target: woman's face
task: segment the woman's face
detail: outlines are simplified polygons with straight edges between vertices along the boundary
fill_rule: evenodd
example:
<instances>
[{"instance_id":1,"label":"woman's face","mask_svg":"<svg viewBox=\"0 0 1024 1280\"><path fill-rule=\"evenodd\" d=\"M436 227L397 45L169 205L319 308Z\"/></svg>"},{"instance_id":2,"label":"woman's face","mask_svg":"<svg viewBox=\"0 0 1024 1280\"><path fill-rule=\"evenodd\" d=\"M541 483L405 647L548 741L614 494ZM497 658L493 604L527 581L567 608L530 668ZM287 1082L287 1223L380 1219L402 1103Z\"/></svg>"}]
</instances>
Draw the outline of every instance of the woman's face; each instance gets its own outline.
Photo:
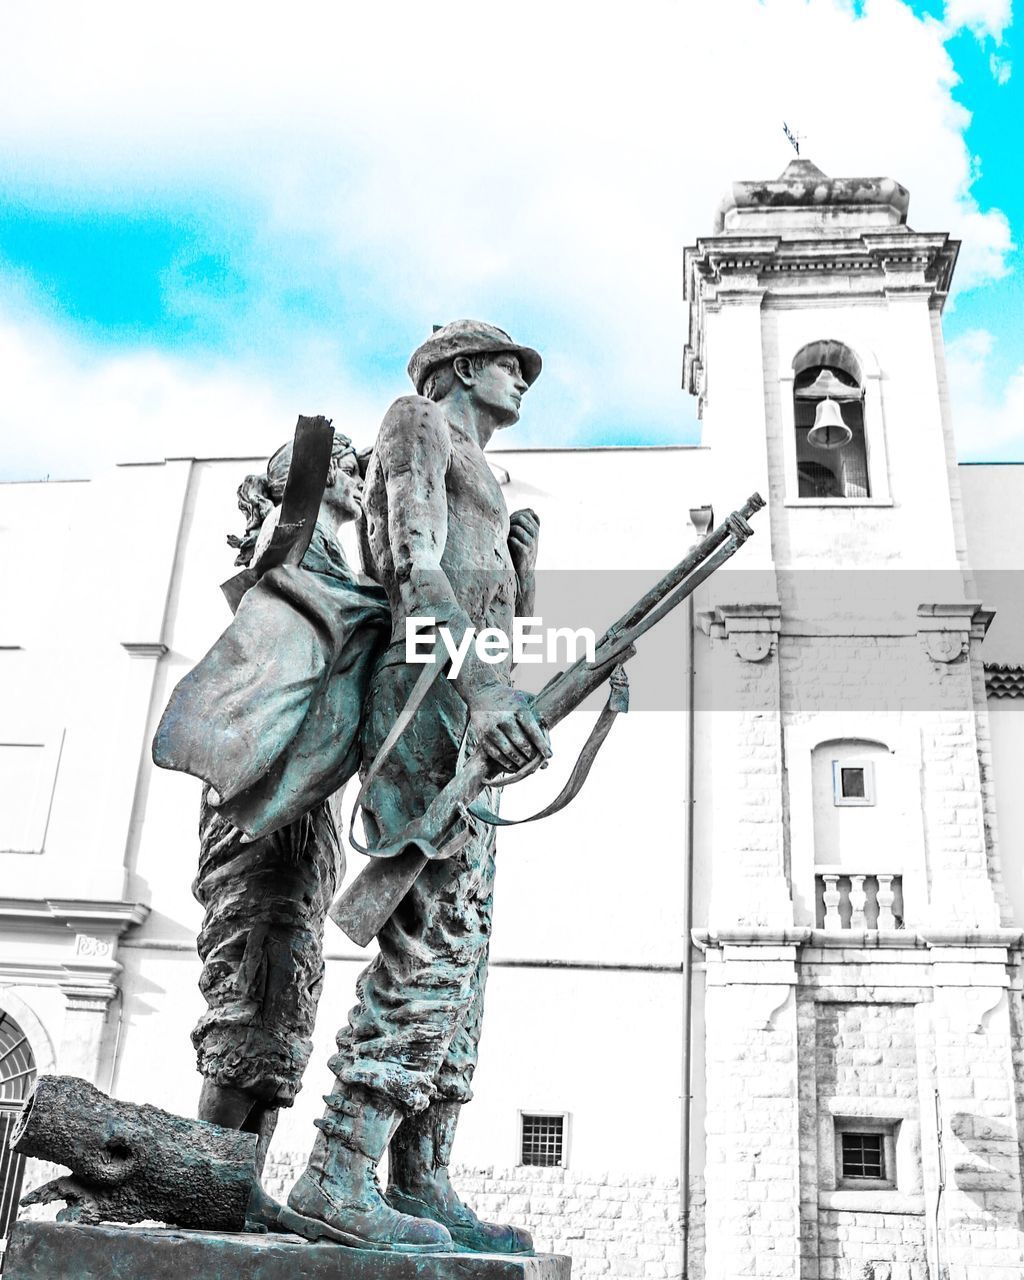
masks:
<instances>
[{"instance_id":1,"label":"woman's face","mask_svg":"<svg viewBox=\"0 0 1024 1280\"><path fill-rule=\"evenodd\" d=\"M362 500L363 484L355 454L349 451L333 461L334 477L325 492L325 497L341 520L350 521L358 519L362 513Z\"/></svg>"}]
</instances>

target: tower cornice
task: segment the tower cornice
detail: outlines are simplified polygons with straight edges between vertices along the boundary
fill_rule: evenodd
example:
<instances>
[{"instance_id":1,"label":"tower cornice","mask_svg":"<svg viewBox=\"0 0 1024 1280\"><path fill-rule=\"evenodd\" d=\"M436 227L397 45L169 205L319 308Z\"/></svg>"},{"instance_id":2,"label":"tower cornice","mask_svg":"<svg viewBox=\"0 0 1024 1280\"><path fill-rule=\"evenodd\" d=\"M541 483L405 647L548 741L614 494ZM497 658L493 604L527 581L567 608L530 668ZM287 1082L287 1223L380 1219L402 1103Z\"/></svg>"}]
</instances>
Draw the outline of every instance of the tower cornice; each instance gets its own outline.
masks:
<instances>
[{"instance_id":1,"label":"tower cornice","mask_svg":"<svg viewBox=\"0 0 1024 1280\"><path fill-rule=\"evenodd\" d=\"M848 303L857 299L874 300L901 294L925 297L931 307L941 310L948 295L960 245L945 233L918 233L902 227L891 231L863 231L860 235L788 239L777 236L741 236L733 234L702 238L684 251L684 296L690 307L689 338L684 353L684 388L701 397L701 337L704 314L731 302L760 300L761 305L826 304L833 298Z\"/></svg>"}]
</instances>

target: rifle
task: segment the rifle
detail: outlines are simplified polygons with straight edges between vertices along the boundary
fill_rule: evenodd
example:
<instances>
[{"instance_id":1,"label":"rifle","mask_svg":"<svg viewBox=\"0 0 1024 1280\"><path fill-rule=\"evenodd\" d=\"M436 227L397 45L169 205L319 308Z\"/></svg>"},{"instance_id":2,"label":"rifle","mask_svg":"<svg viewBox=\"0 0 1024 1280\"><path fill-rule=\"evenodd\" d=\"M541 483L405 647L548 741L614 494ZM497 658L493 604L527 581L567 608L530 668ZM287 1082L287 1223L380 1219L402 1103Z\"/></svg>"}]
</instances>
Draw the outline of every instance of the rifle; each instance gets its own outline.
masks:
<instances>
[{"instance_id":1,"label":"rifle","mask_svg":"<svg viewBox=\"0 0 1024 1280\"><path fill-rule=\"evenodd\" d=\"M611 686L609 702L560 797L531 820L556 812L577 793L617 711L625 710L625 676L622 665L635 654L635 641L675 608L740 548L753 532L747 520L765 504L757 493L694 546L688 554L604 633L596 647L592 664L582 658L553 677L534 698L533 709L543 725L553 728L607 680ZM502 778L499 766L478 746L431 803L422 817L411 823L388 847L369 851L372 859L330 909L330 917L356 944L365 946L386 923L429 860L454 854L465 842L470 817L497 825L511 825L473 804L488 786L506 785L531 770L529 766L518 774ZM389 736L371 770L375 771L402 729ZM425 674L421 688L425 692L431 678Z\"/></svg>"}]
</instances>

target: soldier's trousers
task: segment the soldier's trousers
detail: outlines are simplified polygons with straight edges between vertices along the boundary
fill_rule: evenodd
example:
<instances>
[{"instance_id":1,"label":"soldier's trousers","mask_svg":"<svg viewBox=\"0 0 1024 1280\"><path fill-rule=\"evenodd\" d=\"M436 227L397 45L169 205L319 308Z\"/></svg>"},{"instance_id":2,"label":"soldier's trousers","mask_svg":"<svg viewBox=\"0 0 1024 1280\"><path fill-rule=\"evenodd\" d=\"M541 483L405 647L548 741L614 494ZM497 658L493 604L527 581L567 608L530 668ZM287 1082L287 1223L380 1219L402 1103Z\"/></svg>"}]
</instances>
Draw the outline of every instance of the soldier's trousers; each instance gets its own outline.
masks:
<instances>
[{"instance_id":1,"label":"soldier's trousers","mask_svg":"<svg viewBox=\"0 0 1024 1280\"><path fill-rule=\"evenodd\" d=\"M429 862L378 938L380 953L357 980L357 1004L337 1039L338 1051L329 1064L342 1081L371 1087L413 1113L426 1108L434 1097L463 1102L470 1098L481 1024L491 927L494 874L494 830L482 826L452 858ZM403 735L367 797L364 822L372 844L396 835L410 821L419 817L454 773L466 722L465 705L445 677L439 678ZM401 651L386 654L373 679L364 715L363 760L367 767L400 714L421 668L405 666ZM493 808L493 795L484 797Z\"/></svg>"},{"instance_id":2,"label":"soldier's trousers","mask_svg":"<svg viewBox=\"0 0 1024 1280\"><path fill-rule=\"evenodd\" d=\"M208 804L204 788L200 821L201 855L193 892L206 911L197 946L204 966L199 986L208 1006L192 1033L200 1073L218 1084L238 1088L273 1106L291 1106L311 1051L311 1036L324 973L322 941L326 913L332 901L340 871L340 848L329 803L324 802L279 832L251 843L242 843L240 833Z\"/></svg>"}]
</instances>

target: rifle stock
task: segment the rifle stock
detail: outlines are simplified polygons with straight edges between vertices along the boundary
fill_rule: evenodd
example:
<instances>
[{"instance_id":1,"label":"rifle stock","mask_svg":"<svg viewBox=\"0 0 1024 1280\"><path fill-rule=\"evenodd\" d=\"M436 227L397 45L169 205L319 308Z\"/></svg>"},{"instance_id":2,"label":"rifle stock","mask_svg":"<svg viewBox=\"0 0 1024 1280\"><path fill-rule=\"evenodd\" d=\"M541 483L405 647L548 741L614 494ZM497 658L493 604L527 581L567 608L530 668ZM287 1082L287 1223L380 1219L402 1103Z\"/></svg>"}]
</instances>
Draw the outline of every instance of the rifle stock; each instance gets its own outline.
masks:
<instances>
[{"instance_id":1,"label":"rifle stock","mask_svg":"<svg viewBox=\"0 0 1024 1280\"><path fill-rule=\"evenodd\" d=\"M534 698L534 710L547 727L554 727L609 678L614 668L635 654L635 640L677 606L733 554L752 532L746 519L765 504L756 493L741 508L710 533L605 633L596 647L594 665L581 660L554 676ZM478 747L417 821L404 832L405 848L393 857L372 859L333 904L329 916L357 945L366 946L392 914L428 862L416 840L436 846L451 835L451 828L499 772L500 768ZM445 856L443 845L438 856Z\"/></svg>"}]
</instances>

